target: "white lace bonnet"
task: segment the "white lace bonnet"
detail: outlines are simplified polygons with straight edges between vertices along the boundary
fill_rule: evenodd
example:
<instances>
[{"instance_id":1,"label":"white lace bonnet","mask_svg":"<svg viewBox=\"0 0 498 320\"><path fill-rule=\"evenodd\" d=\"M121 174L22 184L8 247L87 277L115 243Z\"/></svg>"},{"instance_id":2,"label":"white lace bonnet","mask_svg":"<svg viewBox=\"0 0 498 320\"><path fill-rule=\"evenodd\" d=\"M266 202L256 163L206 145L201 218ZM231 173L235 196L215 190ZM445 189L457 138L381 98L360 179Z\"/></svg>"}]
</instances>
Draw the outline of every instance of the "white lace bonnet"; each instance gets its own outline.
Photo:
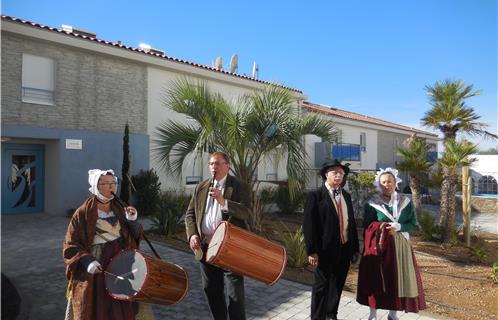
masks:
<instances>
[{"instance_id":1,"label":"white lace bonnet","mask_svg":"<svg viewBox=\"0 0 498 320\"><path fill-rule=\"evenodd\" d=\"M375 185L378 190L381 191L380 181L380 177L384 174L389 173L393 175L395 179L396 187L397 188L399 183L403 181L402 180L398 175L399 175L399 171L396 169L389 167L388 167L384 169L380 168L376 173L375 180Z\"/></svg>"}]
</instances>

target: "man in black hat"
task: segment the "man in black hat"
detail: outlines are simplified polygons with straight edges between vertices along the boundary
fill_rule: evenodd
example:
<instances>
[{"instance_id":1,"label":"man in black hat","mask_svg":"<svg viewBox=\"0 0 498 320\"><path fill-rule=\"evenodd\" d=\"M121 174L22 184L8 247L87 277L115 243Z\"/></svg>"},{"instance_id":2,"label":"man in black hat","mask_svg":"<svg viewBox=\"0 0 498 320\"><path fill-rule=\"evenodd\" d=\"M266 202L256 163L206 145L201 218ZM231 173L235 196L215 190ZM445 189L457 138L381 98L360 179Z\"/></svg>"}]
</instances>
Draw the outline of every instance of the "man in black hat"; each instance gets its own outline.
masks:
<instances>
[{"instance_id":1,"label":"man in black hat","mask_svg":"<svg viewBox=\"0 0 498 320\"><path fill-rule=\"evenodd\" d=\"M304 234L309 264L315 268L315 282L312 288L311 313L311 319L337 319L338 306L349 268L351 262L355 263L359 255L359 244L351 197L342 187L349 172L348 166L342 164L337 160L325 162L319 173L324 180L324 185L308 194L304 210Z\"/></svg>"}]
</instances>

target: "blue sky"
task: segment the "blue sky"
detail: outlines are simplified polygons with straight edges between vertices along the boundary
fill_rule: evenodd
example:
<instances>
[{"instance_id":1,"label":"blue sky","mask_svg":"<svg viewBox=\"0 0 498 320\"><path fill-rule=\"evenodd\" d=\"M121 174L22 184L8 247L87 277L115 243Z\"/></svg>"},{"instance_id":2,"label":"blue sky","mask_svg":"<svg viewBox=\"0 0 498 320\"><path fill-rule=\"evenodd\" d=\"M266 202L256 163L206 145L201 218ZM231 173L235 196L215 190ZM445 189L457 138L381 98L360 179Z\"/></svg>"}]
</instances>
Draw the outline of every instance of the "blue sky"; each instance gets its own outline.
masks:
<instances>
[{"instance_id":1,"label":"blue sky","mask_svg":"<svg viewBox=\"0 0 498 320\"><path fill-rule=\"evenodd\" d=\"M222 56L227 69L232 54L237 52L239 59L239 73L251 74L253 61L258 62L260 79L281 83L303 91L311 102L323 104L427 130L420 125L420 119L430 108L424 87L446 78L461 79L483 92L468 102L489 126L489 131L497 133L497 23L498 9L496 0L473 0L339 1L335 0L299 1L196 1L166 1L96 0L74 1L3 0L1 13L59 28L65 24L95 32L99 38L111 41L121 40L124 44L135 46L143 42L165 51L167 55L203 64L211 64L218 56ZM487 141L479 143L482 149L498 146L496 142Z\"/></svg>"}]
</instances>

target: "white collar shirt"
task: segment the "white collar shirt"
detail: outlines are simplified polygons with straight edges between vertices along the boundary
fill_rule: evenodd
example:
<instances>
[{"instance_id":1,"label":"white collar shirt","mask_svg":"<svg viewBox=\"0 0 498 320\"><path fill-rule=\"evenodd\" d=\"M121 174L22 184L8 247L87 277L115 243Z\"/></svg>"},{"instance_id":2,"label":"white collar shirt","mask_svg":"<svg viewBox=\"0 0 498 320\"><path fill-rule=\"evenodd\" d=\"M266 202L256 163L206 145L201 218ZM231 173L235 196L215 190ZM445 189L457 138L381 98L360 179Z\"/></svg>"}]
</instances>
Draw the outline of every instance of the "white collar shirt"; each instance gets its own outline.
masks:
<instances>
[{"instance_id":1,"label":"white collar shirt","mask_svg":"<svg viewBox=\"0 0 498 320\"><path fill-rule=\"evenodd\" d=\"M209 189L208 191L208 196L206 200L206 205L202 223L202 233L204 237L203 241L208 244L217 227L222 220L222 210L228 210L228 205L226 200L224 206L221 206L218 201L209 195ZM224 193L227 177L227 175L219 181L214 180L214 186L220 190L222 194Z\"/></svg>"}]
</instances>

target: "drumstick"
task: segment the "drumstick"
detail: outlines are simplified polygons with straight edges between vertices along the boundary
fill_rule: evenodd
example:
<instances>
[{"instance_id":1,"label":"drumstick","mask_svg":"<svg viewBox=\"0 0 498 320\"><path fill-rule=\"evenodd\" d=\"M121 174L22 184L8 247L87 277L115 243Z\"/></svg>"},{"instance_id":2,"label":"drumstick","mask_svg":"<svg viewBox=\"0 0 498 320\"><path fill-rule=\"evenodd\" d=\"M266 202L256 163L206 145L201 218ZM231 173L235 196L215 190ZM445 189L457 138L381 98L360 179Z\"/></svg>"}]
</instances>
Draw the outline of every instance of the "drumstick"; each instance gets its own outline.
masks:
<instances>
[{"instance_id":1,"label":"drumstick","mask_svg":"<svg viewBox=\"0 0 498 320\"><path fill-rule=\"evenodd\" d=\"M209 250L211 248L218 245L220 243L218 242L215 243L208 247Z\"/></svg>"},{"instance_id":2,"label":"drumstick","mask_svg":"<svg viewBox=\"0 0 498 320\"><path fill-rule=\"evenodd\" d=\"M137 272L138 270L138 268L133 269L132 271L128 272L125 273L120 275L119 277L123 278L124 280L124 277Z\"/></svg>"},{"instance_id":3,"label":"drumstick","mask_svg":"<svg viewBox=\"0 0 498 320\"><path fill-rule=\"evenodd\" d=\"M106 274L108 274L120 280L125 280L124 277L116 275L112 273L105 270L103 272Z\"/></svg>"},{"instance_id":4,"label":"drumstick","mask_svg":"<svg viewBox=\"0 0 498 320\"><path fill-rule=\"evenodd\" d=\"M159 259L161 259L161 258L156 251L152 245L149 240L146 236L144 232L141 232L141 235L143 238L147 243L156 257ZM112 191L111 192L111 193L119 204L125 210L126 207L128 207L128 204L121 199ZM125 221L128 223L126 219Z\"/></svg>"}]
</instances>

